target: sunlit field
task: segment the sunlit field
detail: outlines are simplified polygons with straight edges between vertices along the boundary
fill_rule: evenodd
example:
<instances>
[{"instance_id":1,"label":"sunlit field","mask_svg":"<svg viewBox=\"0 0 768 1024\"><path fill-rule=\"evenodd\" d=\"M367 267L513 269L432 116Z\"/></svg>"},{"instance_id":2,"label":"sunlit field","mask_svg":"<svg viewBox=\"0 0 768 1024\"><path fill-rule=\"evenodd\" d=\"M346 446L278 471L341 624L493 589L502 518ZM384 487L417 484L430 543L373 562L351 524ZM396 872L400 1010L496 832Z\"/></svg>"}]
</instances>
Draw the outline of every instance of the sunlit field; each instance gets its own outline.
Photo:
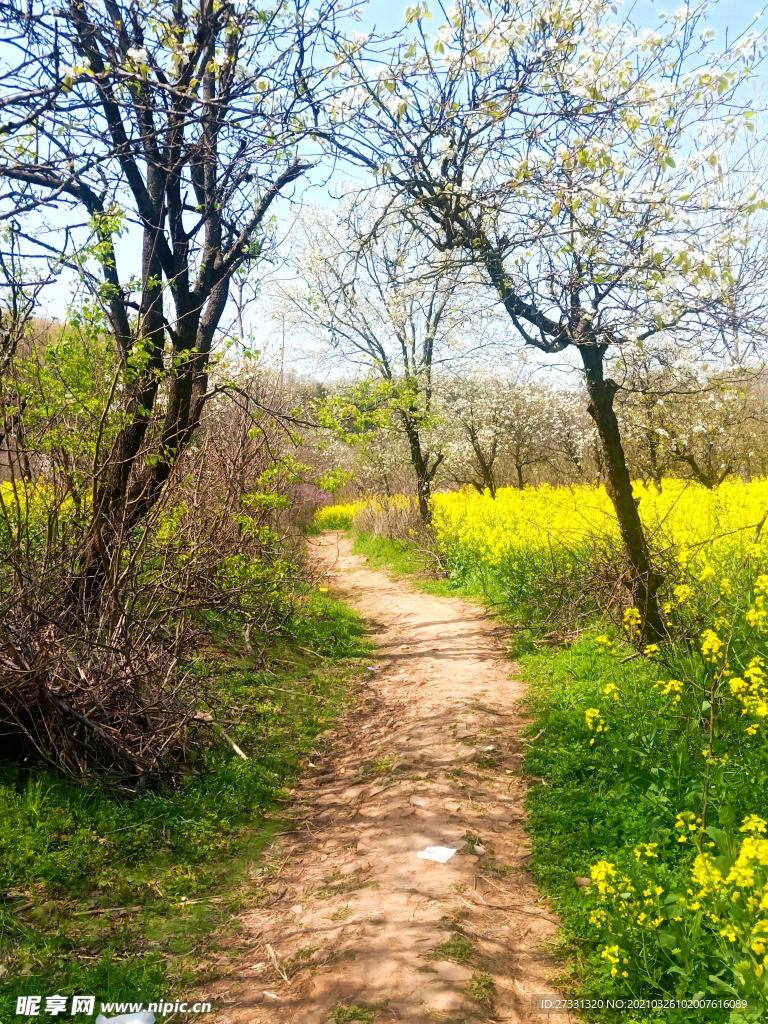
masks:
<instances>
[{"instance_id":1,"label":"sunlit field","mask_svg":"<svg viewBox=\"0 0 768 1024\"><path fill-rule=\"evenodd\" d=\"M519 629L516 645L532 677L531 704L540 736L528 751L528 771L549 783L532 789L529 804L536 880L560 899L570 936L581 938L580 955L592 950L586 978L620 993L716 992L747 997L768 1009L768 845L765 791L768 784L768 540L761 527L768 505L768 482L762 479L746 484L734 479L711 491L685 480L666 480L661 490L636 484L635 493L654 557L666 580L661 592L666 635L657 645L639 638L640 612L616 600L600 613L585 606L580 621L553 633L554 655L529 640L554 607L535 600L563 583L574 588L601 557L620 575L619 535L607 492L595 487L500 489L495 500L469 488L433 497L433 537L416 541L440 545L454 586L485 593ZM352 523L365 503L322 509L317 520L341 528ZM573 876L592 879L577 891Z\"/></svg>"},{"instance_id":2,"label":"sunlit field","mask_svg":"<svg viewBox=\"0 0 768 1024\"><path fill-rule=\"evenodd\" d=\"M605 489L587 486L555 487L544 485L523 490L509 487L499 489L495 500L470 488L434 496L434 528L441 543L449 553L454 566L471 559L500 569L523 553L549 552L555 549L573 549L607 535L618 541L619 535L614 511ZM746 484L731 479L712 491L688 480L666 480L660 492L654 485L635 484L635 495L651 547L660 549L665 541L675 544L679 560L702 566L749 552L753 558L762 556L768 547L752 543L754 532L768 509L768 481L762 479Z\"/></svg>"}]
</instances>

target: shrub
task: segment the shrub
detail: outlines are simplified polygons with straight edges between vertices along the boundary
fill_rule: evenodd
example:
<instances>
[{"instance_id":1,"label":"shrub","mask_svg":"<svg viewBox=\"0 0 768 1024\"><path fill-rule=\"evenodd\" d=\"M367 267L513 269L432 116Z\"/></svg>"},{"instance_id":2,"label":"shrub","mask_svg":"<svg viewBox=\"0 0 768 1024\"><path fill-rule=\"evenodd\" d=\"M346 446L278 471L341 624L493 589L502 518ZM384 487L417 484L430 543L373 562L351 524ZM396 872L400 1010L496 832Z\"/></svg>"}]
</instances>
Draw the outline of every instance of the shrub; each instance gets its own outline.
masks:
<instances>
[{"instance_id":1,"label":"shrub","mask_svg":"<svg viewBox=\"0 0 768 1024\"><path fill-rule=\"evenodd\" d=\"M413 540L425 533L425 525L419 513L415 500L405 495L372 497L362 504L355 515L353 522L355 529L362 533L369 533L374 536L394 541L404 541Z\"/></svg>"}]
</instances>

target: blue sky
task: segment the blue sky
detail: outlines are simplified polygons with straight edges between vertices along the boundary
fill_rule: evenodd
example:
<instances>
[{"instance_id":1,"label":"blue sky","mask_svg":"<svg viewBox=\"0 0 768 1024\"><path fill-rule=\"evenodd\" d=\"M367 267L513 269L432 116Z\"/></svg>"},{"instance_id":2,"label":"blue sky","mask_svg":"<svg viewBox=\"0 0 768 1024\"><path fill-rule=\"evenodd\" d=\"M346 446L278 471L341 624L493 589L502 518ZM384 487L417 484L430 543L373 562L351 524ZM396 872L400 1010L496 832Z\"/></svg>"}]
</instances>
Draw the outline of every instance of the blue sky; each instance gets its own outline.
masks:
<instances>
[{"instance_id":1,"label":"blue sky","mask_svg":"<svg viewBox=\"0 0 768 1024\"><path fill-rule=\"evenodd\" d=\"M747 30L760 31L768 30L768 15L761 15L767 8L758 5L766 0L715 0L709 4L705 23L716 33L711 45L712 50L723 49L727 43ZM311 203L328 206L335 204L334 193L342 181L368 181L365 171L343 163L329 178L327 168L319 168L298 186L296 195ZM360 31L376 30L382 33L395 32L404 25L406 9L416 4L418 0L370 0L360 6L361 18ZM618 6L618 16L629 16L641 28L652 28L659 24L662 13L669 14L683 5L681 0L666 3L662 0L627 0ZM435 25L440 24L441 12L436 0L427 0ZM284 203L279 215L282 223L288 226L292 220L290 208ZM754 78L756 91L760 92L768 71L768 66ZM453 0L444 0L444 8L449 7Z\"/></svg>"},{"instance_id":2,"label":"blue sky","mask_svg":"<svg viewBox=\"0 0 768 1024\"><path fill-rule=\"evenodd\" d=\"M730 33L739 32L753 23L755 14L763 8L759 1L753 4L748 0L721 0L710 5L708 16L709 25L716 33L715 45L724 45L726 30ZM403 23L406 8L415 5L416 0L405 2L398 0L372 0L366 5L364 19L367 27L374 24L381 30L393 30ZM643 27L651 27L658 23L660 11L668 13L684 5L680 0L667 3L662 0L638 0L638 3L625 2L620 9L620 13L629 14L635 22ZM437 18L438 7L434 0L427 1ZM450 4L451 0L447 0L446 7Z\"/></svg>"},{"instance_id":3,"label":"blue sky","mask_svg":"<svg viewBox=\"0 0 768 1024\"><path fill-rule=\"evenodd\" d=\"M724 47L727 38L731 39L750 28L759 31L765 29L768 16L755 19L755 15L765 9L758 6L763 0L721 0L710 5L707 16L707 23L716 34L711 47L717 49ZM375 27L380 32L394 32L404 24L406 8L415 4L417 0L371 0L360 6L362 19L361 30L368 31ZM364 179L364 173L349 167L340 167L328 178L327 171L316 171L306 185L299 187L296 194L311 202L328 205L334 202L331 194L343 179ZM669 13L681 6L680 0L667 3L663 0L629 0L619 7L619 15L629 16L641 28L657 26L662 12ZM42 302L49 315L64 318L70 297L73 280L68 273L47 290ZM119 262L123 263L123 274L129 263L135 265L140 249L139 231L129 231L120 244L118 254ZM283 230L287 231L293 218L291 208L284 202L278 214ZM441 13L436 0L427 0L438 25ZM767 71L756 77L756 87L759 92ZM264 336L264 325L254 333ZM253 319L259 321L258 311L254 311ZM452 0L444 0L447 7Z\"/></svg>"}]
</instances>

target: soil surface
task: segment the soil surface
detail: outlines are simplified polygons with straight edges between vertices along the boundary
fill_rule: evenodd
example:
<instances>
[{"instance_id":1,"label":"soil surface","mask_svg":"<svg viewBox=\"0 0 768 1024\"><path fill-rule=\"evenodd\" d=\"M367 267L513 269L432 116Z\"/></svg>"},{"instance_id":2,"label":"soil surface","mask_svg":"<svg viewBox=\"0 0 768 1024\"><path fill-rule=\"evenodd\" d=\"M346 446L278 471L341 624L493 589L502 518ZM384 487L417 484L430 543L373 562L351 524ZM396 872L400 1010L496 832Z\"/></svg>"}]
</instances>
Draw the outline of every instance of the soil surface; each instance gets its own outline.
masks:
<instances>
[{"instance_id":1,"label":"soil surface","mask_svg":"<svg viewBox=\"0 0 768 1024\"><path fill-rule=\"evenodd\" d=\"M345 1024L352 1021L477 1022L486 1020L564 1022L568 1014L531 1014L531 994L555 994L547 980L561 969L554 953L558 921L524 869L531 850L524 826L523 717L518 709L525 689L507 652L505 632L481 607L458 599L429 596L384 573L363 568L364 558L351 555L351 542L341 534L326 533L310 542L333 593L359 611L369 623L378 649L369 669L370 690L331 735L321 764L318 758L296 792L294 810L302 826L281 840L280 869L269 881L269 898L240 917L241 935L252 946L231 974L210 986L208 994L224 1002L223 1024ZM457 850L444 864L417 856L430 846Z\"/></svg>"}]
</instances>

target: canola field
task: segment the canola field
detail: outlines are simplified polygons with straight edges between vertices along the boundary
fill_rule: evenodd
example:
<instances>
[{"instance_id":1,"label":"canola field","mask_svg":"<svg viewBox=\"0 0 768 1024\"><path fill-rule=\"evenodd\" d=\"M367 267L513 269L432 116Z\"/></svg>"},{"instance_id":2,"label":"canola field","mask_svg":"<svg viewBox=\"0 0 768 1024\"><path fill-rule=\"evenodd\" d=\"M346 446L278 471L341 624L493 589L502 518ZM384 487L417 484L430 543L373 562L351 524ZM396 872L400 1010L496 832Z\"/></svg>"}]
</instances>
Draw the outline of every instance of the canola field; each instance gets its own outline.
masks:
<instances>
[{"instance_id":1,"label":"canola field","mask_svg":"<svg viewBox=\"0 0 768 1024\"><path fill-rule=\"evenodd\" d=\"M434 537L446 554L452 577L461 583L479 575L512 579L542 558L566 565L570 554L587 551L596 544L619 543L619 533L613 508L604 486L553 487L547 484L524 489L500 488L495 499L471 488L433 495L432 504ZM665 480L661 492L653 485L635 484L635 494L652 551L674 551L674 557L691 571L733 562L748 555L761 562L768 560L768 531L760 528L768 509L768 479L759 479L747 484L731 479L712 491L688 480ZM320 509L315 518L317 525L329 529L349 529L356 515L365 507L380 500L371 498Z\"/></svg>"},{"instance_id":2,"label":"canola field","mask_svg":"<svg viewBox=\"0 0 768 1024\"><path fill-rule=\"evenodd\" d=\"M495 500L470 489L436 495L433 501L433 526L453 568L465 573L480 564L501 572L523 555L575 551L590 546L594 541L610 538L618 542L619 534L614 511L605 489L587 486L555 488L546 484L528 489L501 488ZM756 555L768 550L768 540L761 535L756 549L751 541L768 508L768 480L761 479L745 485L739 481L729 481L712 491L686 480L667 480L659 492L654 485L635 484L635 494L651 549L657 551L674 544L679 558L705 564L745 554L749 550Z\"/></svg>"},{"instance_id":3,"label":"canola field","mask_svg":"<svg viewBox=\"0 0 768 1024\"><path fill-rule=\"evenodd\" d=\"M492 596L504 615L517 623L516 653L531 684L529 703L535 719L525 769L548 784L530 788L528 802L534 877L556 904L579 964L574 977L581 990L639 998L719 999L702 1019L735 1023L768 1019L768 524L768 480L730 481L711 491L682 480L665 481L662 490L638 485L635 492L655 562L666 580L661 592L666 633L656 644L642 640L638 610L624 603L583 605L575 621L556 620L568 646L562 651L541 646L542 623L551 623L552 594L584 579L591 563L622 558L617 524L606 491L595 487L500 489L495 500L469 490L434 495L432 528L456 585ZM349 527L365 503L323 509L318 524ZM653 1020L691 1020L689 1011L664 1013ZM575 877L592 880L578 889Z\"/></svg>"}]
</instances>

